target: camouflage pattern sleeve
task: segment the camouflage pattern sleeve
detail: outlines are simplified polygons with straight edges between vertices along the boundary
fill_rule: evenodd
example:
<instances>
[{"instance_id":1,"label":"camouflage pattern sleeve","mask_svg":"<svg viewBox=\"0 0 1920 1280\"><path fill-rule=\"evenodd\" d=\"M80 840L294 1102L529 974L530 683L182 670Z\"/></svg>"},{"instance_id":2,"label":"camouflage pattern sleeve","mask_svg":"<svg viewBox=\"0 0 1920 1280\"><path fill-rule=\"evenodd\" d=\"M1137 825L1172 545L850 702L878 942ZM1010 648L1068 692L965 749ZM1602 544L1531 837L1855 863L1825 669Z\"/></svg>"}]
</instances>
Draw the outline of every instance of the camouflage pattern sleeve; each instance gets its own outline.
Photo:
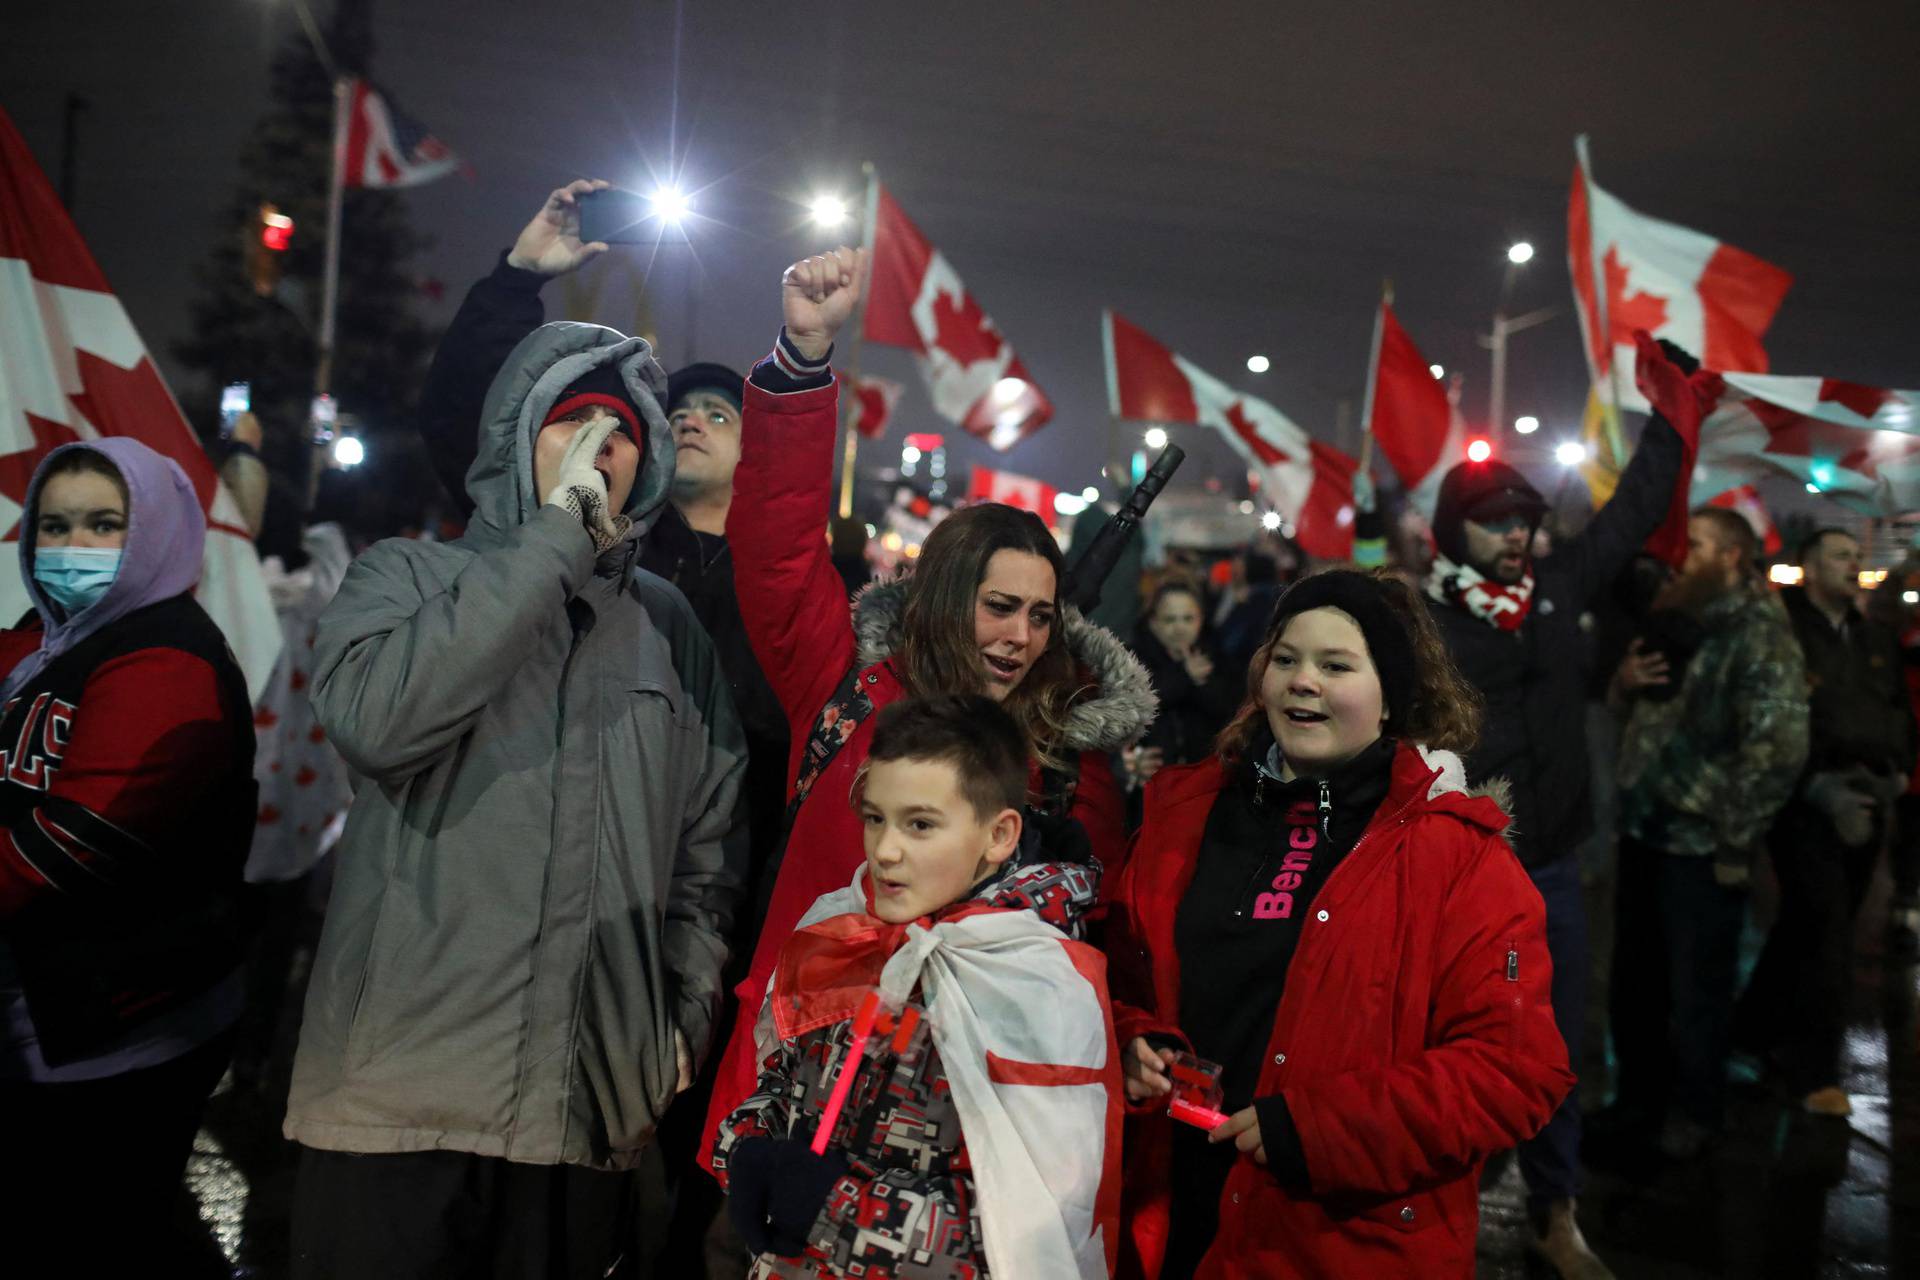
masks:
<instances>
[{"instance_id":1,"label":"camouflage pattern sleeve","mask_svg":"<svg viewBox=\"0 0 1920 1280\"><path fill-rule=\"evenodd\" d=\"M1723 755L1693 757L1686 771L1663 770L1667 786L1685 791L1686 795L1665 797L1680 809L1712 818L1722 849L1750 850L1792 795L1808 753L1809 717L1806 675L1800 648L1787 622L1770 601L1750 611L1729 658L1727 700L1735 718L1734 750Z\"/></svg>"}]
</instances>

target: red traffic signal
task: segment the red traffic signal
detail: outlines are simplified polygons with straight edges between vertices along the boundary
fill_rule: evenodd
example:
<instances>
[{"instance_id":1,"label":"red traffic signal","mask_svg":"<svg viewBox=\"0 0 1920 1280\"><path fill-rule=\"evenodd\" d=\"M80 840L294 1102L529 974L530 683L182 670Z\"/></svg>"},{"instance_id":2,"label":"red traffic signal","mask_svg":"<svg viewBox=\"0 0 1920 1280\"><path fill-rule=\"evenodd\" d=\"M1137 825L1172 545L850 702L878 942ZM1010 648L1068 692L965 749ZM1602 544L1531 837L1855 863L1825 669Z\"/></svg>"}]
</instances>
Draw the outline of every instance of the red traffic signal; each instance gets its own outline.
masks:
<instances>
[{"instance_id":1,"label":"red traffic signal","mask_svg":"<svg viewBox=\"0 0 1920 1280\"><path fill-rule=\"evenodd\" d=\"M264 248L276 252L282 252L288 249L295 227L294 220L289 216L281 213L272 204L262 204L260 218L260 241Z\"/></svg>"},{"instance_id":2,"label":"red traffic signal","mask_svg":"<svg viewBox=\"0 0 1920 1280\"><path fill-rule=\"evenodd\" d=\"M1492 455L1492 447L1487 439L1480 437L1473 437L1467 442L1466 453L1469 460L1475 463L1485 463Z\"/></svg>"}]
</instances>

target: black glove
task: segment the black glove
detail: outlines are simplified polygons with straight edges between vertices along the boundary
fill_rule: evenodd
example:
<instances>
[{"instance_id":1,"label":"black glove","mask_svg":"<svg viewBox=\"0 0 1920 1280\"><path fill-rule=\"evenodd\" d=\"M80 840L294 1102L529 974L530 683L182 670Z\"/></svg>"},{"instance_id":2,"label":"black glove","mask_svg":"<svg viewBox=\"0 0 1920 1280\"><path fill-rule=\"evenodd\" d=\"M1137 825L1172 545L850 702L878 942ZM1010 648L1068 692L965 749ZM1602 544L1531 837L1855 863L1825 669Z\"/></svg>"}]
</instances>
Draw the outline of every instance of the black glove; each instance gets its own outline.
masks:
<instances>
[{"instance_id":1,"label":"black glove","mask_svg":"<svg viewBox=\"0 0 1920 1280\"><path fill-rule=\"evenodd\" d=\"M808 1236L836 1182L849 1171L844 1154L831 1148L825 1156L815 1156L806 1140L754 1138L738 1142L726 1161L729 1178L728 1211L734 1225L752 1253L794 1258L805 1252Z\"/></svg>"},{"instance_id":2,"label":"black glove","mask_svg":"<svg viewBox=\"0 0 1920 1280\"><path fill-rule=\"evenodd\" d=\"M1666 339L1658 339L1657 343L1670 363L1676 366L1684 375L1691 377L1700 367L1700 362L1697 358L1680 346Z\"/></svg>"}]
</instances>

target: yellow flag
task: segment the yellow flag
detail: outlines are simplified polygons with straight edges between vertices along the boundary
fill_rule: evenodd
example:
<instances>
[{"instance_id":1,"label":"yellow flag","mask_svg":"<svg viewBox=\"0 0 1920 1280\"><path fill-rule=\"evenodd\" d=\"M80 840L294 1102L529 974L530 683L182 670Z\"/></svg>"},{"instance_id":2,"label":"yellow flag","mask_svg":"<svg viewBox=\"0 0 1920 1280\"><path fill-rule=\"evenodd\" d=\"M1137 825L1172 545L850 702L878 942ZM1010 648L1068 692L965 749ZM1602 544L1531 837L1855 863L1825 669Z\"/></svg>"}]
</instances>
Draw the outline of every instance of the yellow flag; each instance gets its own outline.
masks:
<instances>
[{"instance_id":1,"label":"yellow flag","mask_svg":"<svg viewBox=\"0 0 1920 1280\"><path fill-rule=\"evenodd\" d=\"M1612 497L1626 460L1626 452L1619 432L1617 412L1599 397L1596 390L1590 391L1582 422L1586 459L1579 468L1589 489L1592 508L1597 510Z\"/></svg>"}]
</instances>

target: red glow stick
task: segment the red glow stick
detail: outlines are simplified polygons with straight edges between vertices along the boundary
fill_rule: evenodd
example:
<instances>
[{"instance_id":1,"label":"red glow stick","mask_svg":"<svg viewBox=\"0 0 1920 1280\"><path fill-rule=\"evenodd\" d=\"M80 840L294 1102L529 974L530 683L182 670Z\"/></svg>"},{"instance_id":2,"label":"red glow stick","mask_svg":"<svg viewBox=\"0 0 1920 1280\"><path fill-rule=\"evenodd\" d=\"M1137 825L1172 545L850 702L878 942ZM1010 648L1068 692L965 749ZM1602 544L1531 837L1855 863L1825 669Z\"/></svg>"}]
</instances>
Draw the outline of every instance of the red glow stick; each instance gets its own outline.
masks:
<instances>
[{"instance_id":1,"label":"red glow stick","mask_svg":"<svg viewBox=\"0 0 1920 1280\"><path fill-rule=\"evenodd\" d=\"M864 1056L866 1046L873 1032L879 1011L878 993L870 991L863 1000L855 1016L852 1037L838 1077L811 1143L811 1149L815 1155L824 1155Z\"/></svg>"}]
</instances>

